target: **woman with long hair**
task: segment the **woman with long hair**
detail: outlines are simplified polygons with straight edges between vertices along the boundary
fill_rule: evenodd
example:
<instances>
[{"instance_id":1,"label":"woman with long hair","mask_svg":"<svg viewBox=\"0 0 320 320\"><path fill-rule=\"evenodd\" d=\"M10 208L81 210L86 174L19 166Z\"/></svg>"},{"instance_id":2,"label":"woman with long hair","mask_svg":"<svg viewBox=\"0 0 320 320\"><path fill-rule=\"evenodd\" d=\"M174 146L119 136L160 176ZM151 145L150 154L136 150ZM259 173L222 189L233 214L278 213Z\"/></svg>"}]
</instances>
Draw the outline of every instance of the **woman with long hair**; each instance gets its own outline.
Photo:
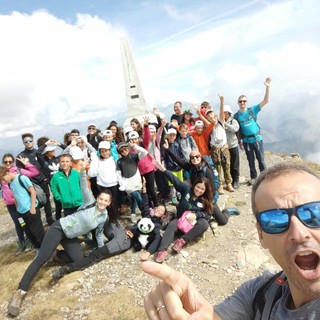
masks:
<instances>
[{"instance_id":1,"label":"woman with long hair","mask_svg":"<svg viewBox=\"0 0 320 320\"><path fill-rule=\"evenodd\" d=\"M182 182L161 164L162 163L157 162L158 169L162 171L173 184L177 191L181 193L181 199L177 207L177 217L169 223L162 238L157 254L155 258L156 262L161 263L167 259L168 255L168 248L173 241L175 236L179 236L172 247L175 252L180 252L183 247L188 243L200 237L209 227L209 220L211 220L214 208L213 199L213 195L211 183L206 177L197 177L191 186L188 182ZM186 211L189 211L187 219L190 223L194 225L192 229L185 233L181 232L178 228L178 219L181 218ZM224 222L221 218L221 223L228 222L226 218Z\"/></svg>"}]
</instances>

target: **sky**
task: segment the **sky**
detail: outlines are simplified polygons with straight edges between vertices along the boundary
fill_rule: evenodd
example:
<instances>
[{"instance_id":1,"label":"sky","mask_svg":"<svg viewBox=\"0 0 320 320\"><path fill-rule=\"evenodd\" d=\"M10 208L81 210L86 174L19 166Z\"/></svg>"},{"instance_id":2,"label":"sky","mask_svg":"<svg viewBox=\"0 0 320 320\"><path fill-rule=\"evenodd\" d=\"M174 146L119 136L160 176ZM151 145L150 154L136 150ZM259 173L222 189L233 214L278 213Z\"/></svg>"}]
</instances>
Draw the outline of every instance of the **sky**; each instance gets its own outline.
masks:
<instances>
[{"instance_id":1,"label":"sky","mask_svg":"<svg viewBox=\"0 0 320 320\"><path fill-rule=\"evenodd\" d=\"M320 90L320 2L316 0L266 1L219 0L215 1L167 0L123 0L119 1L103 0L0 0L0 104L1 108L0 127L0 151L22 150L20 135L24 132L32 132L39 136L44 135L61 140L65 132L77 125L84 133L88 123L95 122L103 130L111 120L123 119L127 115L119 39L127 37L134 59L148 107L157 106L169 116L173 111L173 103L178 100L190 103L200 103L207 99L216 110L218 106L218 94L224 95L226 104L237 110L237 97L246 93L250 105L257 104L263 99L265 88L263 82L266 77L271 77L270 101L258 117L267 144L282 146L285 151L300 152L308 159L320 161L319 124Z\"/></svg>"}]
</instances>

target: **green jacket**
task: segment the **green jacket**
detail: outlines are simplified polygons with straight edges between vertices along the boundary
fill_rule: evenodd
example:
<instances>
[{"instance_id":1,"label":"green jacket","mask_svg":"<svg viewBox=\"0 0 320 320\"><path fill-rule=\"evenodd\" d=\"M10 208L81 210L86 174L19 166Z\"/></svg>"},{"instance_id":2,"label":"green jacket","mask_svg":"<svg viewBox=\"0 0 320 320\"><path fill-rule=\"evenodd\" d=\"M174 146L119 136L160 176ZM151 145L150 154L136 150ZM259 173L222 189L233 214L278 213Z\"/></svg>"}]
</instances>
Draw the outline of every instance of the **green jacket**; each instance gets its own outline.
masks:
<instances>
[{"instance_id":1,"label":"green jacket","mask_svg":"<svg viewBox=\"0 0 320 320\"><path fill-rule=\"evenodd\" d=\"M83 200L81 191L80 180L80 173L72 168L68 177L63 171L59 171L55 174L53 176L50 182L51 189L53 196L56 200L60 201L62 205L62 208L71 208L80 206L83 204Z\"/></svg>"}]
</instances>

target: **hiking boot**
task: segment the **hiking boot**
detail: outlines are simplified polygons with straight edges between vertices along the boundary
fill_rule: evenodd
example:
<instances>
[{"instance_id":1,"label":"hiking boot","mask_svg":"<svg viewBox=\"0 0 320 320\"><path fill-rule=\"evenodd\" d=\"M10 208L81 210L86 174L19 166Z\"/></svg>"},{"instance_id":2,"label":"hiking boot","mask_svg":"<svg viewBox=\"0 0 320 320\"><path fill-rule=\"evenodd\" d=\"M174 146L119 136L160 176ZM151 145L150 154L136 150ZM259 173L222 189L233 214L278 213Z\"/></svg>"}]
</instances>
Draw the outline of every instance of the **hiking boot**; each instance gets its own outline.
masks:
<instances>
[{"instance_id":1,"label":"hiking boot","mask_svg":"<svg viewBox=\"0 0 320 320\"><path fill-rule=\"evenodd\" d=\"M19 315L20 311L20 307L25 295L27 293L21 290L17 290L13 295L10 302L8 306L8 314L15 317Z\"/></svg>"},{"instance_id":2,"label":"hiking boot","mask_svg":"<svg viewBox=\"0 0 320 320\"><path fill-rule=\"evenodd\" d=\"M156 256L155 259L156 262L158 263L162 263L166 260L168 256L168 251L166 250L162 250L164 251L159 251Z\"/></svg>"},{"instance_id":3,"label":"hiking boot","mask_svg":"<svg viewBox=\"0 0 320 320\"><path fill-rule=\"evenodd\" d=\"M131 214L131 222L134 224L136 224L138 219L137 218L136 214Z\"/></svg>"},{"instance_id":4,"label":"hiking boot","mask_svg":"<svg viewBox=\"0 0 320 320\"><path fill-rule=\"evenodd\" d=\"M65 266L58 268L52 271L52 276L53 280L58 280L62 278L62 277L68 273L67 267Z\"/></svg>"},{"instance_id":5,"label":"hiking boot","mask_svg":"<svg viewBox=\"0 0 320 320\"><path fill-rule=\"evenodd\" d=\"M226 189L226 190L230 192L234 192L235 191L231 184L227 184Z\"/></svg>"},{"instance_id":6,"label":"hiking boot","mask_svg":"<svg viewBox=\"0 0 320 320\"><path fill-rule=\"evenodd\" d=\"M182 238L178 239L177 239L174 244L172 248L175 252L179 253L182 249L183 247L186 243L186 241Z\"/></svg>"},{"instance_id":7,"label":"hiking boot","mask_svg":"<svg viewBox=\"0 0 320 320\"><path fill-rule=\"evenodd\" d=\"M34 247L30 240L26 239L24 245L24 251L27 252L28 252L34 249Z\"/></svg>"},{"instance_id":8,"label":"hiking boot","mask_svg":"<svg viewBox=\"0 0 320 320\"><path fill-rule=\"evenodd\" d=\"M217 192L218 190L219 195L223 195L224 193L223 187L221 185L219 186Z\"/></svg>"},{"instance_id":9,"label":"hiking boot","mask_svg":"<svg viewBox=\"0 0 320 320\"><path fill-rule=\"evenodd\" d=\"M24 243L18 243L18 247L15 253L15 256L17 256L24 252L25 248L25 247Z\"/></svg>"}]
</instances>

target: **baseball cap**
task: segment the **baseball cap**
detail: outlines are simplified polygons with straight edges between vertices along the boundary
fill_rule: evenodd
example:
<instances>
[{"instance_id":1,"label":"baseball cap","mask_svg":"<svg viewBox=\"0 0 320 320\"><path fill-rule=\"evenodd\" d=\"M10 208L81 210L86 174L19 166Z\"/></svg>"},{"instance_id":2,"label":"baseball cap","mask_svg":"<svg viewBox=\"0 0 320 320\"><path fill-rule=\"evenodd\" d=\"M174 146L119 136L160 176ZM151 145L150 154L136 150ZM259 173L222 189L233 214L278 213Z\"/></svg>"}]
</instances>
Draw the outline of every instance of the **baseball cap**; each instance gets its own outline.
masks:
<instances>
[{"instance_id":1,"label":"baseball cap","mask_svg":"<svg viewBox=\"0 0 320 320\"><path fill-rule=\"evenodd\" d=\"M69 154L72 156L73 160L77 160L84 159L84 154L82 150L77 146L74 146L70 148Z\"/></svg>"},{"instance_id":2,"label":"baseball cap","mask_svg":"<svg viewBox=\"0 0 320 320\"><path fill-rule=\"evenodd\" d=\"M128 136L129 140L136 138L139 138L139 134L135 131L130 131L132 132L129 132Z\"/></svg>"},{"instance_id":3,"label":"baseball cap","mask_svg":"<svg viewBox=\"0 0 320 320\"><path fill-rule=\"evenodd\" d=\"M169 128L167 132L167 134L175 134L176 136L177 132L176 129L172 128Z\"/></svg>"},{"instance_id":4,"label":"baseball cap","mask_svg":"<svg viewBox=\"0 0 320 320\"><path fill-rule=\"evenodd\" d=\"M199 120L198 119L195 123L195 127L200 126L204 126L204 125L203 121Z\"/></svg>"},{"instance_id":5,"label":"baseball cap","mask_svg":"<svg viewBox=\"0 0 320 320\"><path fill-rule=\"evenodd\" d=\"M88 126L88 128L91 127L96 127L96 124L92 123L91 122Z\"/></svg>"},{"instance_id":6,"label":"baseball cap","mask_svg":"<svg viewBox=\"0 0 320 320\"><path fill-rule=\"evenodd\" d=\"M155 125L150 125L148 126L150 131L151 132L156 132L156 128Z\"/></svg>"},{"instance_id":7,"label":"baseball cap","mask_svg":"<svg viewBox=\"0 0 320 320\"><path fill-rule=\"evenodd\" d=\"M110 149L111 147L109 142L107 141L101 141L99 144L98 149Z\"/></svg>"},{"instance_id":8,"label":"baseball cap","mask_svg":"<svg viewBox=\"0 0 320 320\"><path fill-rule=\"evenodd\" d=\"M207 109L205 113L206 115L211 112L214 112L213 109L209 108L211 109Z\"/></svg>"},{"instance_id":9,"label":"baseball cap","mask_svg":"<svg viewBox=\"0 0 320 320\"><path fill-rule=\"evenodd\" d=\"M126 142L120 142L117 148L118 152L119 152L122 147L127 147L130 145Z\"/></svg>"},{"instance_id":10,"label":"baseball cap","mask_svg":"<svg viewBox=\"0 0 320 320\"><path fill-rule=\"evenodd\" d=\"M106 136L112 136L113 134L111 130L107 130L103 131L103 134L101 135Z\"/></svg>"},{"instance_id":11,"label":"baseball cap","mask_svg":"<svg viewBox=\"0 0 320 320\"><path fill-rule=\"evenodd\" d=\"M44 153L55 150L57 147L57 146L53 144L49 144L49 146L48 144L42 152L42 154L46 154Z\"/></svg>"}]
</instances>

